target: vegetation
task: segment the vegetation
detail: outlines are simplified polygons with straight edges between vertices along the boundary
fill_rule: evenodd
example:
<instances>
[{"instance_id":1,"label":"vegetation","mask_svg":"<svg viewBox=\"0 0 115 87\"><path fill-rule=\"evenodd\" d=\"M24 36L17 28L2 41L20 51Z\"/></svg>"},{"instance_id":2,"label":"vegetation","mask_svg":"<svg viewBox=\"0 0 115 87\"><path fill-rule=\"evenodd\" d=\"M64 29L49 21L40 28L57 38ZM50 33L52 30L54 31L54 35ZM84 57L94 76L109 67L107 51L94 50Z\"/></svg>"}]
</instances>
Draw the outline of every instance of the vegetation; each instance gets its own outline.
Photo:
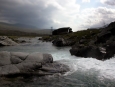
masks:
<instances>
[{"instance_id":1,"label":"vegetation","mask_svg":"<svg viewBox=\"0 0 115 87\"><path fill-rule=\"evenodd\" d=\"M19 27L12 25L14 24L2 23L0 21L0 36L36 36L47 35L51 34L50 30L46 29L41 30L43 29L36 29L29 27L31 28L24 28L17 26Z\"/></svg>"},{"instance_id":2,"label":"vegetation","mask_svg":"<svg viewBox=\"0 0 115 87\"><path fill-rule=\"evenodd\" d=\"M33 33L29 33L20 31L14 30L0 30L0 36L39 36L39 34Z\"/></svg>"},{"instance_id":3,"label":"vegetation","mask_svg":"<svg viewBox=\"0 0 115 87\"><path fill-rule=\"evenodd\" d=\"M88 30L84 30L71 33L62 35L54 35L50 36L52 35L48 36L44 36L43 35L42 40L47 41L51 41L58 38L63 38L67 40L76 41L82 39L82 38L89 39L95 38L95 34L96 36L100 31L100 29L86 29Z\"/></svg>"}]
</instances>

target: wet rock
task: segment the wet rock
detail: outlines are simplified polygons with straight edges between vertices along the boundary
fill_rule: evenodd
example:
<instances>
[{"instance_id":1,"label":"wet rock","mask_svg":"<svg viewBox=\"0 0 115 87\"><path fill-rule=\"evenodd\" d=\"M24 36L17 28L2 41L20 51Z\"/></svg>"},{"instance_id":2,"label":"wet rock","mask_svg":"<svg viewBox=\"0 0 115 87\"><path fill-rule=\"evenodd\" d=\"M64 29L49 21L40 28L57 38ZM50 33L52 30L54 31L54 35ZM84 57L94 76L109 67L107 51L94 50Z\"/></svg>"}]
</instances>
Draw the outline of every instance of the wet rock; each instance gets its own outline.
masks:
<instances>
[{"instance_id":1,"label":"wet rock","mask_svg":"<svg viewBox=\"0 0 115 87\"><path fill-rule=\"evenodd\" d=\"M64 39L63 38L60 38L56 39L52 42L53 44L54 45L60 47L65 45L66 43Z\"/></svg>"},{"instance_id":2,"label":"wet rock","mask_svg":"<svg viewBox=\"0 0 115 87\"><path fill-rule=\"evenodd\" d=\"M87 57L85 58L90 57L92 57L100 60L104 60L109 59L113 57L115 53L115 48L114 50L115 46L115 38L114 40L115 36L115 31L114 33L115 29L115 22L113 22L109 24L108 27L106 27L102 29L101 28L101 32L97 34L95 40L94 38L90 39L88 43L86 44L83 43L87 40L89 39L81 39L80 38L79 43L75 44L70 51L71 55L73 55L81 57ZM82 44L84 45L81 45Z\"/></svg>"},{"instance_id":3,"label":"wet rock","mask_svg":"<svg viewBox=\"0 0 115 87\"><path fill-rule=\"evenodd\" d=\"M57 38L59 39L56 39L52 42L54 46L60 47L67 46L71 46L76 42L74 41L68 40L61 38Z\"/></svg>"},{"instance_id":4,"label":"wet rock","mask_svg":"<svg viewBox=\"0 0 115 87\"><path fill-rule=\"evenodd\" d=\"M0 46L11 46L16 45L18 44L6 36L0 36Z\"/></svg>"},{"instance_id":5,"label":"wet rock","mask_svg":"<svg viewBox=\"0 0 115 87\"><path fill-rule=\"evenodd\" d=\"M40 76L48 75L52 75L56 73L63 73L69 71L69 67L67 65L61 64L57 62L53 62L53 58L51 54L47 54L46 52L46 54L35 52L36 53L32 53L28 54L30 53L16 52L11 52L3 51L1 52L0 53L0 76L10 76L10 77L14 76L18 77L16 76L31 76L35 75Z\"/></svg>"},{"instance_id":6,"label":"wet rock","mask_svg":"<svg viewBox=\"0 0 115 87\"><path fill-rule=\"evenodd\" d=\"M68 67L65 65L58 62L53 62L55 63L48 63L43 65L41 69L42 71L54 74L55 73L63 73L69 71L69 67Z\"/></svg>"},{"instance_id":7,"label":"wet rock","mask_svg":"<svg viewBox=\"0 0 115 87\"><path fill-rule=\"evenodd\" d=\"M10 57L10 52L2 51L4 52L0 52L0 66L2 66L6 65L11 64Z\"/></svg>"},{"instance_id":8,"label":"wet rock","mask_svg":"<svg viewBox=\"0 0 115 87\"><path fill-rule=\"evenodd\" d=\"M85 57L85 58L89 57L96 58L100 60L105 59L103 57L105 54L101 52L101 51L98 47L94 46L82 46L74 49L70 49L71 56L72 55L73 55L81 57Z\"/></svg>"}]
</instances>

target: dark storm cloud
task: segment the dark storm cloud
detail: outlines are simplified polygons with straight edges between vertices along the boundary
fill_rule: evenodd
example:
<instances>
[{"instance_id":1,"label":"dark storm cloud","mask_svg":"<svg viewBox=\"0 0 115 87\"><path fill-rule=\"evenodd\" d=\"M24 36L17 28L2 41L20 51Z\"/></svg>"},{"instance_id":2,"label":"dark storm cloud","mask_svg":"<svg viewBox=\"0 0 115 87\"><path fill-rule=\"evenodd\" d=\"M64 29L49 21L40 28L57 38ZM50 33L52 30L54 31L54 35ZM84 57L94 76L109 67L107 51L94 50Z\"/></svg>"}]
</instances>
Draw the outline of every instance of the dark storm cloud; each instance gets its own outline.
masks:
<instances>
[{"instance_id":1,"label":"dark storm cloud","mask_svg":"<svg viewBox=\"0 0 115 87\"><path fill-rule=\"evenodd\" d=\"M24 0L26 1L22 0L0 0L0 21L7 21L13 23L11 22L16 23L18 23L32 25L36 26L40 28L46 28L52 26L53 22L52 20L53 14L56 10L57 12L57 8L51 5L45 6L45 2L44 2L41 0L37 0L40 1L36 3L36 2L33 1L38 1L36 0Z\"/></svg>"}]
</instances>

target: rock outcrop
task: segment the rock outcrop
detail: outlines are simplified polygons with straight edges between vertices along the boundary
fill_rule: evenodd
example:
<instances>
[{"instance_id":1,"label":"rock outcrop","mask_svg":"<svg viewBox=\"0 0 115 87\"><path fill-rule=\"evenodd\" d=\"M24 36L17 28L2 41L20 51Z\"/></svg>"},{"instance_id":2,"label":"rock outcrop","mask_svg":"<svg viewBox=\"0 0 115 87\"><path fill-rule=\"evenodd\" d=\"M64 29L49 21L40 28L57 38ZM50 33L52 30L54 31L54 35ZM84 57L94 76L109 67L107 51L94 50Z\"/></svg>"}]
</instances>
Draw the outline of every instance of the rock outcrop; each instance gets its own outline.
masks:
<instances>
[{"instance_id":1,"label":"rock outcrop","mask_svg":"<svg viewBox=\"0 0 115 87\"><path fill-rule=\"evenodd\" d=\"M6 36L0 36L0 46L11 46L16 45L18 44Z\"/></svg>"},{"instance_id":2,"label":"rock outcrop","mask_svg":"<svg viewBox=\"0 0 115 87\"><path fill-rule=\"evenodd\" d=\"M52 41L53 45L59 47L67 46L71 46L76 42L68 40L67 40L63 38L58 38Z\"/></svg>"},{"instance_id":3,"label":"rock outcrop","mask_svg":"<svg viewBox=\"0 0 115 87\"><path fill-rule=\"evenodd\" d=\"M104 60L109 59L114 56L115 52L115 48L114 50L115 46L115 22L110 23L106 28L101 29L101 32L96 35L96 38L93 38L89 40L90 41L85 44L84 43L80 43L81 40L78 41L80 42L76 42L76 43L73 47L72 45L72 49L70 49L71 56L72 55L83 57L91 57L96 58L100 60ZM86 39L85 39L86 41L88 40Z\"/></svg>"},{"instance_id":4,"label":"rock outcrop","mask_svg":"<svg viewBox=\"0 0 115 87\"><path fill-rule=\"evenodd\" d=\"M16 52L11 52L4 51L0 52L0 76L10 76L10 77L14 76L18 77L16 76L31 76L35 75L39 76L52 75L56 73L63 73L69 71L69 67L65 65L58 62L53 62L53 56L52 58L51 54L46 54L35 52L36 53L32 53L28 54L30 53Z\"/></svg>"}]
</instances>

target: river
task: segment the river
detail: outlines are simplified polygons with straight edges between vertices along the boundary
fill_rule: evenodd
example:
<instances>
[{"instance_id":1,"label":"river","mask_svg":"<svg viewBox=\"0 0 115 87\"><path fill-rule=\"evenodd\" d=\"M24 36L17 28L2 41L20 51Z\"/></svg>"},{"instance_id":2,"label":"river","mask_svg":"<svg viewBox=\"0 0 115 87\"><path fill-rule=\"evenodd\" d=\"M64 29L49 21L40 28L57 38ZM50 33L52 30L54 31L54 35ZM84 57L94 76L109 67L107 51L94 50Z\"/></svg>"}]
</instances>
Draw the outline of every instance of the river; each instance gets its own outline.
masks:
<instances>
[{"instance_id":1,"label":"river","mask_svg":"<svg viewBox=\"0 0 115 87\"><path fill-rule=\"evenodd\" d=\"M30 52L28 53L36 52L49 53L53 55L54 61L58 61L67 65L70 67L70 71L66 73L63 75L57 75L42 77L23 78L12 78L14 79L6 78L0 78L0 87L115 87L115 57L114 57L110 59L105 61L101 61L93 58L83 58L72 56L70 55L69 51L71 47L56 47L51 44L53 43L47 42L42 42L38 40L38 37L34 38L20 38L21 40L25 39L29 42L28 43L24 43L17 46L10 46L0 47L0 51L20 52Z\"/></svg>"}]
</instances>

